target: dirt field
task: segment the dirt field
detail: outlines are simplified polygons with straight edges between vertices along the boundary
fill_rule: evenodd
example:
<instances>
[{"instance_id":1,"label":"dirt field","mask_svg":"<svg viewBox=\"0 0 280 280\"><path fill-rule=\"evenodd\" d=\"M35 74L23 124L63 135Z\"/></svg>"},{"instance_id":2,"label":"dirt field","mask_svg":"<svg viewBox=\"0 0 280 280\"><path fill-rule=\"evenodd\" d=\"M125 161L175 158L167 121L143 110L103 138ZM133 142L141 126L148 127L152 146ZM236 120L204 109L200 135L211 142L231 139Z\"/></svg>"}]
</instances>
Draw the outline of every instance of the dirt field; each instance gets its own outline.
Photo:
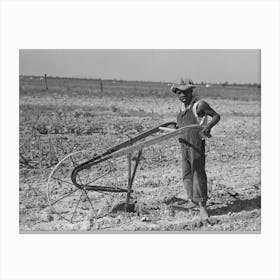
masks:
<instances>
[{"instance_id":1,"label":"dirt field","mask_svg":"<svg viewBox=\"0 0 280 280\"><path fill-rule=\"evenodd\" d=\"M88 194L98 211L111 210L108 215L95 219L88 201L83 196L73 224L64 220L50 209L47 199L47 180L50 173L59 160L73 151L90 150L85 156L91 156L165 122L175 121L179 106L177 99L169 90L166 84L156 83L108 81L103 82L103 93L97 80L59 79L48 79L48 91L44 90L44 82L38 78L23 77L20 81L20 146L19 211L20 231L59 231L63 230L78 231L82 230L95 232L108 231L229 231L233 232L246 231L260 232L261 228L261 132L260 128L261 114L260 108L261 100L260 87L224 87L218 86L197 88L197 94L209 102L221 116L221 121L212 131L213 137L207 141L207 168L209 192L208 206L212 218L208 222L198 219L198 209L191 206L183 200L184 194L181 184L180 152L177 137L144 149L133 185L132 202L130 211L125 213L120 205L125 201L125 194L106 195L94 192ZM106 182L122 188L127 188L127 158L121 158L116 161L109 161L115 169ZM80 199L75 195L59 205L66 212L74 209L73 200ZM58 174L62 180L70 181L69 165ZM56 196L62 195L67 185L61 182L56 189Z\"/></svg>"}]
</instances>

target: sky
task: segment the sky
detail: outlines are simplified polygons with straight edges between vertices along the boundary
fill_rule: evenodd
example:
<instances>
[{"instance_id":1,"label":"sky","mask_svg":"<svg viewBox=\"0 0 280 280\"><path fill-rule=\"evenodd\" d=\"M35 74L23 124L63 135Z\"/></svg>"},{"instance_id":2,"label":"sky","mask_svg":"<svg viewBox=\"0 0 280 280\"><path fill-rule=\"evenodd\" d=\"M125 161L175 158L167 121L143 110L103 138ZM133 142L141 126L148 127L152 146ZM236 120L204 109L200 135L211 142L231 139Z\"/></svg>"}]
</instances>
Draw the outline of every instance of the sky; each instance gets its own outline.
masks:
<instances>
[{"instance_id":1,"label":"sky","mask_svg":"<svg viewBox=\"0 0 280 280\"><path fill-rule=\"evenodd\" d=\"M170 82L181 77L187 77L192 79L196 82L223 82L227 81L231 83L260 83L261 73L261 51L252 49L220 50L216 49L202 50L190 50L186 49L182 50L151 50L147 49L137 50L115 50L111 49L103 50L31 50L23 49L19 51L19 75L45 75L51 76L89 78L114 79L145 81L155 81Z\"/></svg>"}]
</instances>

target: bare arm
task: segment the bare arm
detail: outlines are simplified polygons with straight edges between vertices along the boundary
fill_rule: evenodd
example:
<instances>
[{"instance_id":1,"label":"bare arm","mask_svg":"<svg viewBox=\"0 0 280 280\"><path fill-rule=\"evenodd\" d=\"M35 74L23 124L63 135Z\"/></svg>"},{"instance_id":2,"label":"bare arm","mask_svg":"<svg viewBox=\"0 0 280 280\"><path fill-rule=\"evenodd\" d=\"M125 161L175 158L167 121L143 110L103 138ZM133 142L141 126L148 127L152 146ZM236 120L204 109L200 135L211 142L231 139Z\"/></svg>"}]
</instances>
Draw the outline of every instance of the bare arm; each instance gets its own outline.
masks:
<instances>
[{"instance_id":1,"label":"bare arm","mask_svg":"<svg viewBox=\"0 0 280 280\"><path fill-rule=\"evenodd\" d=\"M210 135L212 127L214 127L220 120L220 115L212 108L210 106L207 102L203 101L200 101L197 108L197 112L198 116L202 117L206 115L210 116L212 119L202 131L207 137L211 137Z\"/></svg>"}]
</instances>

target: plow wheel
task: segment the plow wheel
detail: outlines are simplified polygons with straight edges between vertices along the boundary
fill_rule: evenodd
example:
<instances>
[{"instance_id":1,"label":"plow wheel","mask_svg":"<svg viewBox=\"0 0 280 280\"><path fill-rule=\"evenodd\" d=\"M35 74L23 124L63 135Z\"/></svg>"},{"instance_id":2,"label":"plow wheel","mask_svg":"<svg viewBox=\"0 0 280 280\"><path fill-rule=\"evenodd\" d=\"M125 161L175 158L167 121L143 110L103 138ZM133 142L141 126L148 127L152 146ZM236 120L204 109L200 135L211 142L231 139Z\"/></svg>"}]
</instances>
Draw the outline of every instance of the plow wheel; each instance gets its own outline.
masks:
<instances>
[{"instance_id":1,"label":"plow wheel","mask_svg":"<svg viewBox=\"0 0 280 280\"><path fill-rule=\"evenodd\" d=\"M82 163L93 158L96 155L91 151L78 151L70 154L63 158L55 167L50 174L47 185L47 195L49 204L53 212L59 216L60 218L72 223L82 221L88 219L97 219L105 216L109 214L116 204L125 199L126 195L126 188L121 192L113 192L113 190L125 184L122 180L122 173L121 169L122 159L117 159L107 160L82 171L77 174L77 182L79 185L88 186L93 185L108 188L109 191L100 190L80 188L77 187L72 183L71 176L73 169ZM119 174L117 172L117 168L118 166Z\"/></svg>"}]
</instances>

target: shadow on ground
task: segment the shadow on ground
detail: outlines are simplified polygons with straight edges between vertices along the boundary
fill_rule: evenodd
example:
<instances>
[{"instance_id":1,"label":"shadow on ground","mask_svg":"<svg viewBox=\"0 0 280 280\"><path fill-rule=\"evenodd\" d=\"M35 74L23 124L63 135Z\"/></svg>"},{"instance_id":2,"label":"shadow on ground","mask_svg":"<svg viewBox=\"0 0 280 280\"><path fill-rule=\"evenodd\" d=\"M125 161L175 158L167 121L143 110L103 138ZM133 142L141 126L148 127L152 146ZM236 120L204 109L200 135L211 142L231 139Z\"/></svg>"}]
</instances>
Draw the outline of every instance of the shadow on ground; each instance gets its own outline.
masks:
<instances>
[{"instance_id":1,"label":"shadow on ground","mask_svg":"<svg viewBox=\"0 0 280 280\"><path fill-rule=\"evenodd\" d=\"M261 196L257 196L251 199L241 199L237 198L235 201L228 205L223 207L221 207L214 209L209 209L209 214L212 216L220 215L224 215L230 213L230 212L235 213L243 211L251 211L255 209L260 209L261 207Z\"/></svg>"},{"instance_id":2,"label":"shadow on ground","mask_svg":"<svg viewBox=\"0 0 280 280\"><path fill-rule=\"evenodd\" d=\"M212 204L209 208L209 212L210 216L227 215L225 214L233 213L237 213L243 211L251 211L255 209L260 209L261 207L261 195L260 197L259 195L255 197L250 199L243 199L236 197L234 201L231 201L229 205L223 206L219 206L219 204ZM192 209L197 209L198 207L192 204L186 203L183 202L188 202L181 199L174 199L174 197L172 201L167 203L172 204L173 209L181 211L189 211ZM185 205L180 205L180 204L184 204Z\"/></svg>"}]
</instances>

